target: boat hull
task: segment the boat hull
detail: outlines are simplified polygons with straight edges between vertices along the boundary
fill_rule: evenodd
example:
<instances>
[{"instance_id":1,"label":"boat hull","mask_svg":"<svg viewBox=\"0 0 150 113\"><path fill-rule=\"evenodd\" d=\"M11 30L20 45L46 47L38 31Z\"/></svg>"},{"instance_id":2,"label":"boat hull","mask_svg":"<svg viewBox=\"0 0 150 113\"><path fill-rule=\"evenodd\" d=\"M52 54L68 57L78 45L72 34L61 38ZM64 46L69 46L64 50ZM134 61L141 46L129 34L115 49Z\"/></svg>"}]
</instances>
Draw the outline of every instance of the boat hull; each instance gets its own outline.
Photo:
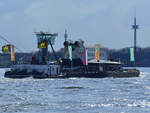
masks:
<instances>
[{"instance_id":1,"label":"boat hull","mask_svg":"<svg viewBox=\"0 0 150 113\"><path fill-rule=\"evenodd\" d=\"M106 72L107 77L121 78L134 77L139 77L140 73L140 71L139 70L131 69L130 70L126 70L122 71L118 72L120 71L116 72L118 71L111 72L111 71Z\"/></svg>"},{"instance_id":2,"label":"boat hull","mask_svg":"<svg viewBox=\"0 0 150 113\"><path fill-rule=\"evenodd\" d=\"M124 78L135 77L139 77L140 73L139 70L131 69L129 70L125 70L115 71L99 72L100 73L92 72L87 72L89 73L85 72L69 72L68 70L67 74L65 71L65 73L61 73L61 75L50 76L50 75L42 73L43 74L39 74L33 75L33 78L39 79L50 78L104 78L108 77L119 78Z\"/></svg>"},{"instance_id":3,"label":"boat hull","mask_svg":"<svg viewBox=\"0 0 150 113\"><path fill-rule=\"evenodd\" d=\"M76 72L72 73L71 72L64 75L69 78L70 77L79 77L94 78L103 78L107 77L120 78L125 78L129 77L127 78L132 77L139 77L140 73L139 70L135 70L134 68L134 70L130 69L131 70L127 70L113 71L109 71L96 73L92 72L94 73L77 73L79 72L74 73Z\"/></svg>"},{"instance_id":4,"label":"boat hull","mask_svg":"<svg viewBox=\"0 0 150 113\"><path fill-rule=\"evenodd\" d=\"M7 71L9 72L5 72L4 77L9 78L14 78L18 79L30 77L33 76L29 73L23 72L17 72Z\"/></svg>"}]
</instances>

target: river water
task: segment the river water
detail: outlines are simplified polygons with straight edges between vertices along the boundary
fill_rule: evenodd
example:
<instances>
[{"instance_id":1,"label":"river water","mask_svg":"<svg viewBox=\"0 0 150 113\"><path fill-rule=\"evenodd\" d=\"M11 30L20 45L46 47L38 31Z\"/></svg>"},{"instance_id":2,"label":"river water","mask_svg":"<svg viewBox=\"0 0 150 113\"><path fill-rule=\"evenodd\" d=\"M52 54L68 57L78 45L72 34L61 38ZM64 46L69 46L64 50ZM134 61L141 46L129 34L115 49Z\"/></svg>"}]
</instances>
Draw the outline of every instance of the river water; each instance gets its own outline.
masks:
<instances>
[{"instance_id":1,"label":"river water","mask_svg":"<svg viewBox=\"0 0 150 113\"><path fill-rule=\"evenodd\" d=\"M98 79L82 78L60 79L45 79L39 80L31 78L21 79L14 79L4 78L3 75L6 69L0 69L0 113L150 113L150 68L139 68L141 72L140 77L134 78L108 78Z\"/></svg>"}]
</instances>

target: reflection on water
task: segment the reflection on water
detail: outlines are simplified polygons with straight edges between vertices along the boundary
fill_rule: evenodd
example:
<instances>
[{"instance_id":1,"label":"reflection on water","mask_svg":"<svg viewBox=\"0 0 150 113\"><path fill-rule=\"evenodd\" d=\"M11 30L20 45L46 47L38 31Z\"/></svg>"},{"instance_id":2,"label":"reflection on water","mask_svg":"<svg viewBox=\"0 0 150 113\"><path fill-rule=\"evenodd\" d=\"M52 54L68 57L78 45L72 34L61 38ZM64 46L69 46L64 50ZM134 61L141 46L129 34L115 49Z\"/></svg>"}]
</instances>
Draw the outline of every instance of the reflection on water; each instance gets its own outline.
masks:
<instances>
[{"instance_id":1,"label":"reflection on water","mask_svg":"<svg viewBox=\"0 0 150 113\"><path fill-rule=\"evenodd\" d=\"M82 78L60 79L49 79L39 80L31 78L21 79L9 79L3 77L4 69L0 69L0 113L15 113L13 112L22 113L144 113L150 113L150 68L139 68L141 71L140 77L136 78L108 78L98 79Z\"/></svg>"}]
</instances>

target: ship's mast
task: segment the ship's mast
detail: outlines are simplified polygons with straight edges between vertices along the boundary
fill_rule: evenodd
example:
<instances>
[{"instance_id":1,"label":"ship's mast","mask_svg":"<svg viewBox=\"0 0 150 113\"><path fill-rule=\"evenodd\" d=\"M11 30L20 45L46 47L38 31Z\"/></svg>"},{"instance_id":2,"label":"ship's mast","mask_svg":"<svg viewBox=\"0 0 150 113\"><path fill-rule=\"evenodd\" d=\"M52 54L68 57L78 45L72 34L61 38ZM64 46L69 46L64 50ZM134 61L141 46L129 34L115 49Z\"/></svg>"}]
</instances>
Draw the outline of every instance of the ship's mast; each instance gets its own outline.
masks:
<instances>
[{"instance_id":1,"label":"ship's mast","mask_svg":"<svg viewBox=\"0 0 150 113\"><path fill-rule=\"evenodd\" d=\"M65 30L65 33L64 36L66 42L68 37L67 30Z\"/></svg>"},{"instance_id":2,"label":"ship's mast","mask_svg":"<svg viewBox=\"0 0 150 113\"><path fill-rule=\"evenodd\" d=\"M134 25L132 25L132 29L134 30L134 51L135 61L134 62L136 66L136 57L137 47L136 43L137 45L137 29L139 29L139 25L137 25L136 20L136 15L134 18Z\"/></svg>"}]
</instances>

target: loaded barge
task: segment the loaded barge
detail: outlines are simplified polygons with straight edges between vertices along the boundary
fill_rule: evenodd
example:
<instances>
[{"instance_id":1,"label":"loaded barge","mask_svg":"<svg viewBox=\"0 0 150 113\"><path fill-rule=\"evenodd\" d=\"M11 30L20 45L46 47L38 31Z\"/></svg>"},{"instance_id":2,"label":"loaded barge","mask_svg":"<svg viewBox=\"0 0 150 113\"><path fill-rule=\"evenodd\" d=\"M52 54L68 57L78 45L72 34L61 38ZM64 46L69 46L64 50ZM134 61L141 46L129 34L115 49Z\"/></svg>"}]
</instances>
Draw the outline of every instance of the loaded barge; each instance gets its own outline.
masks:
<instances>
[{"instance_id":1,"label":"loaded barge","mask_svg":"<svg viewBox=\"0 0 150 113\"><path fill-rule=\"evenodd\" d=\"M108 51L107 49L103 47L99 44L91 45L87 45L81 40L77 41L67 40L67 35L65 32L65 39L63 52L64 56L63 58L58 58L58 57L53 47L55 40L55 38L59 35L55 33L53 34L46 32L37 32L34 34L36 34L38 45L39 51L32 56L31 59L30 64L25 64L18 62L18 64L16 64L12 65L10 71L6 71L4 76L8 78L22 78L31 77L40 79L45 78L60 78L81 77L94 78L115 77L138 77L140 73L139 70L135 69L123 69L121 62L117 61L111 61L109 60ZM52 62L50 60L51 57L48 53L48 45L50 45L53 53L55 57L56 61Z\"/></svg>"}]
</instances>

